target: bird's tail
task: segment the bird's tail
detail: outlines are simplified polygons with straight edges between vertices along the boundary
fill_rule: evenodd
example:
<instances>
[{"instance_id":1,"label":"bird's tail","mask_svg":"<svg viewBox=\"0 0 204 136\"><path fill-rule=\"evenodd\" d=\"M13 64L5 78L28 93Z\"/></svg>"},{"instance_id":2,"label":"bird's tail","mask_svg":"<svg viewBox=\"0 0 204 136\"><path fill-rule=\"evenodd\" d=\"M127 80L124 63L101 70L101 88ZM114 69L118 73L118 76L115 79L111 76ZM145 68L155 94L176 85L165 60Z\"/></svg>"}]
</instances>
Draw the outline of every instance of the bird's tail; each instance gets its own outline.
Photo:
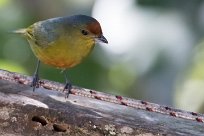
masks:
<instances>
[{"instance_id":1,"label":"bird's tail","mask_svg":"<svg viewBox=\"0 0 204 136\"><path fill-rule=\"evenodd\" d=\"M30 28L24 28L12 31L12 33L19 34L27 38L32 39L33 39L32 30L32 28L28 27Z\"/></svg>"},{"instance_id":2,"label":"bird's tail","mask_svg":"<svg viewBox=\"0 0 204 136\"><path fill-rule=\"evenodd\" d=\"M26 28L21 28L23 29L20 29L12 31L12 33L21 34L21 35L25 35L27 31Z\"/></svg>"}]
</instances>

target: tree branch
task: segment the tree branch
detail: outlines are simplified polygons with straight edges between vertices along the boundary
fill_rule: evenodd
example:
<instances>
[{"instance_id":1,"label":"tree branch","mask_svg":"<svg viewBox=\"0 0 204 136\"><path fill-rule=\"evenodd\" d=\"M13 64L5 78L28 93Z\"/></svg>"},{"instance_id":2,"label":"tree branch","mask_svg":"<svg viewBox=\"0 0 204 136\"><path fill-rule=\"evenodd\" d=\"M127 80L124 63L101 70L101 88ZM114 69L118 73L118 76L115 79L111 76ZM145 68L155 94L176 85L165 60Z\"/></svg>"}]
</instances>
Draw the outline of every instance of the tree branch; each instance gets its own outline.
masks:
<instances>
[{"instance_id":1,"label":"tree branch","mask_svg":"<svg viewBox=\"0 0 204 136\"><path fill-rule=\"evenodd\" d=\"M70 95L68 99L65 99L64 93L62 92L64 85L56 82L45 80L41 80L38 88L33 92L30 86L32 78L27 76L2 70L0 70L0 134L3 135L9 134L20 135L93 135L137 135L141 134L152 135L164 134L177 135L204 135L204 122L204 115L192 112L188 112L139 100L136 100L120 96L116 96L88 89L73 87Z\"/></svg>"}]
</instances>

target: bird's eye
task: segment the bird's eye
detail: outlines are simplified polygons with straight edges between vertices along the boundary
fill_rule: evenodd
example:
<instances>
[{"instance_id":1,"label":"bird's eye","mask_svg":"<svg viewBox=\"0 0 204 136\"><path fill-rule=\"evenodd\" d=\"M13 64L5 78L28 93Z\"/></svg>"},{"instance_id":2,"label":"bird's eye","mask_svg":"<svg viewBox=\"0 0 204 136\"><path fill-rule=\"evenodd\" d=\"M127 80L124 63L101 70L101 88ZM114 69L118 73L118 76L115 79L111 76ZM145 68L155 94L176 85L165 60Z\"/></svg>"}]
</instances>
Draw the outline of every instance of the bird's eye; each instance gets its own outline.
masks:
<instances>
[{"instance_id":1,"label":"bird's eye","mask_svg":"<svg viewBox=\"0 0 204 136\"><path fill-rule=\"evenodd\" d=\"M84 30L83 30L80 32L84 35L88 35L88 31Z\"/></svg>"}]
</instances>

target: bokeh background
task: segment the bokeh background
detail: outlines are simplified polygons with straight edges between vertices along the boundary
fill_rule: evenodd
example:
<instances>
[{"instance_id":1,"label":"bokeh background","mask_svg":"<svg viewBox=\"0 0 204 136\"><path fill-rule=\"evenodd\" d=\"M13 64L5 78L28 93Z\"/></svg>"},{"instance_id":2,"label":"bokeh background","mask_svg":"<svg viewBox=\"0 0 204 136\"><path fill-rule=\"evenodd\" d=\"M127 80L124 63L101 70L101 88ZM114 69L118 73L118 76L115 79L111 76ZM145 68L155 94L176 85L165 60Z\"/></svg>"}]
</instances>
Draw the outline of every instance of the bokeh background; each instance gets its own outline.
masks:
<instances>
[{"instance_id":1,"label":"bokeh background","mask_svg":"<svg viewBox=\"0 0 204 136\"><path fill-rule=\"evenodd\" d=\"M29 26L35 22L42 20L59 16L67 16L77 14L83 14L95 17L101 24L104 34L109 42L108 46L105 44L97 45L91 55L81 64L74 68L69 70L69 78L74 85L110 93L148 101L160 104L167 105L182 109L204 113L204 44L203 40L204 34L204 0L0 0L0 69L4 69L29 75L33 74L36 64L36 60L26 40L18 35L9 33L10 31ZM63 76L59 70L46 65L41 65L40 72L41 78L62 82L64 82Z\"/></svg>"}]
</instances>

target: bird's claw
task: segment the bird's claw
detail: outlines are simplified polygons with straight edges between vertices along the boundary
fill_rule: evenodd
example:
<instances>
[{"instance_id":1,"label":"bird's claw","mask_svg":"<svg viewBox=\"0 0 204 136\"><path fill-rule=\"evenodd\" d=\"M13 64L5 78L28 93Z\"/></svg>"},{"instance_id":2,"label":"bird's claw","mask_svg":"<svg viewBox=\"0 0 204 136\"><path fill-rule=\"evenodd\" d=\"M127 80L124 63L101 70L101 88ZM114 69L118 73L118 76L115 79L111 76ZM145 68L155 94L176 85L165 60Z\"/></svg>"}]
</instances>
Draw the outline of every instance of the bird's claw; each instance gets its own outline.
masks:
<instances>
[{"instance_id":1,"label":"bird's claw","mask_svg":"<svg viewBox=\"0 0 204 136\"><path fill-rule=\"evenodd\" d=\"M70 83L66 83L65 88L64 86L63 93L64 91L65 93L65 98L68 98L71 90L72 88L72 84ZM65 92L65 91L66 91L67 92Z\"/></svg>"},{"instance_id":2,"label":"bird's claw","mask_svg":"<svg viewBox=\"0 0 204 136\"><path fill-rule=\"evenodd\" d=\"M31 87L33 87L33 92L36 90L34 89L39 87L39 86L38 82L39 84L39 77L36 73L33 77L32 84L31 82Z\"/></svg>"}]
</instances>

